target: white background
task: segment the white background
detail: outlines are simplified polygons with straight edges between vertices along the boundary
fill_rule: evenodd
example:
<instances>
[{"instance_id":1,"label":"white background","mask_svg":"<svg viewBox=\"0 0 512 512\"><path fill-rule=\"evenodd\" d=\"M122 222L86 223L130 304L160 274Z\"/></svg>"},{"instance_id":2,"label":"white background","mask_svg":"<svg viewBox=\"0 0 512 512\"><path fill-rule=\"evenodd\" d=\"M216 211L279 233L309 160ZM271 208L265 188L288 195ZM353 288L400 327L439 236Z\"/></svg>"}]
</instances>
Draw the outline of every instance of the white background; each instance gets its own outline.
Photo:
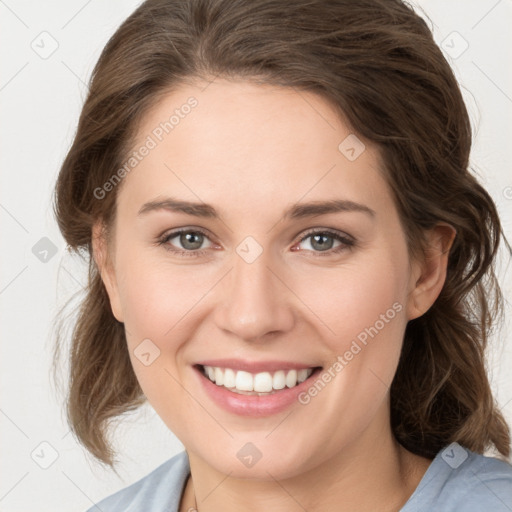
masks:
<instances>
[{"instance_id":1,"label":"white background","mask_svg":"<svg viewBox=\"0 0 512 512\"><path fill-rule=\"evenodd\" d=\"M2 463L0 467L0 512L83 512L98 500L140 478L182 449L182 445L148 406L124 419L116 434L116 446L120 452L119 477L95 464L69 432L64 419L63 395L58 393L51 384L52 326L57 308L85 283L84 267L67 254L51 210L51 193L61 163L71 143L90 74L102 48L118 26L139 4L132 0L85 0L33 2L18 0L0 0L1 104L1 152L0 220L2 228L2 263L0 271L0 297L2 312L0 426L2 441ZM511 48L512 1L508 0L424 0L417 2L430 18L436 40L449 52L471 113L476 140L471 159L499 208L507 237L512 240L511 112L512 105ZM490 365L492 385L507 420L512 425L512 350L511 329L506 326L494 337ZM32 252L33 247L42 237L48 237L59 251L46 262L41 262ZM41 58L30 46L40 44L42 37L46 49L51 49L52 37L58 44L56 51L46 59ZM504 266L500 276L507 299L511 298L510 273ZM50 463L53 448L58 459L46 470L33 460ZM470 46L459 56L465 41ZM507 310L508 326L511 310Z\"/></svg>"}]
</instances>

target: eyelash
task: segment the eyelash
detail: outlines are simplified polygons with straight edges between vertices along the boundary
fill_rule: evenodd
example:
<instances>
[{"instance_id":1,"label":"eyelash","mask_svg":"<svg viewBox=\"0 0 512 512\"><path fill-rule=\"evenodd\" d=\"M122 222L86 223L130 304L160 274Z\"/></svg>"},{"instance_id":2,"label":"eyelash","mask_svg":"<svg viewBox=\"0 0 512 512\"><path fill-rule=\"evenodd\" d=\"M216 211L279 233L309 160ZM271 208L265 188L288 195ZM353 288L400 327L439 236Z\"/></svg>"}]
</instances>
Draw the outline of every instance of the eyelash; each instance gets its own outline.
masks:
<instances>
[{"instance_id":1,"label":"eyelash","mask_svg":"<svg viewBox=\"0 0 512 512\"><path fill-rule=\"evenodd\" d=\"M315 257L324 257L340 253L343 251L352 249L356 244L354 239L338 232L328 229L321 229L315 228L306 232L295 244L304 242L308 238L318 234L327 235L342 243L336 248L323 251L312 251ZM189 228L183 228L164 235L157 240L157 245L162 246L166 250L171 252L179 256L190 257L199 257L205 255L208 250L185 250L175 249L170 246L168 242L179 235L185 233L189 233L200 234L208 238L208 234L204 231L198 228L191 229Z\"/></svg>"}]
</instances>

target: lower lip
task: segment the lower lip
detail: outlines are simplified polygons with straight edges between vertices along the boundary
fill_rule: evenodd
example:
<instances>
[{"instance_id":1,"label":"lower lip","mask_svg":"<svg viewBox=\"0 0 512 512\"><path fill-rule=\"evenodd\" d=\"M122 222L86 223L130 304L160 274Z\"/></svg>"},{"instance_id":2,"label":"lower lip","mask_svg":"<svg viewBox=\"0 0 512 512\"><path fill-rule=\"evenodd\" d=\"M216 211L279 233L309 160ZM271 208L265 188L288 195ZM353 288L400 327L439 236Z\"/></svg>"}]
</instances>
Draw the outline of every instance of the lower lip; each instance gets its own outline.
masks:
<instances>
[{"instance_id":1,"label":"lower lip","mask_svg":"<svg viewBox=\"0 0 512 512\"><path fill-rule=\"evenodd\" d=\"M243 416L262 417L276 414L284 410L295 402L298 402L298 395L308 388L321 370L321 368L316 368L306 380L292 388L285 388L269 395L260 396L256 395L245 395L232 392L223 386L219 386L207 378L203 373L202 369L198 367L194 368L206 392L213 401L226 411Z\"/></svg>"}]
</instances>

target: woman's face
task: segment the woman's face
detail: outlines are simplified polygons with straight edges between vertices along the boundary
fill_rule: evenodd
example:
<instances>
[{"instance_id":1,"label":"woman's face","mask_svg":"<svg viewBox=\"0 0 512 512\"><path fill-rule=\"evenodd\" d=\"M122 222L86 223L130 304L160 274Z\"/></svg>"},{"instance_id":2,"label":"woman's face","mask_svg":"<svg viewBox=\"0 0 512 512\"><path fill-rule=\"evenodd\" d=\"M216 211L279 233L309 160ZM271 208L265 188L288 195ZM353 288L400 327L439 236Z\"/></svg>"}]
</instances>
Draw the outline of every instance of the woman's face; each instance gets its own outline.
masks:
<instances>
[{"instance_id":1,"label":"woman's face","mask_svg":"<svg viewBox=\"0 0 512 512\"><path fill-rule=\"evenodd\" d=\"M103 274L116 318L125 324L129 352L139 383L153 408L187 448L216 470L245 478L291 477L320 465L357 443L375 444L389 428L389 390L397 365L406 323L417 314L411 299L419 273L409 260L405 239L391 193L379 169L377 150L356 138L325 101L312 93L217 79L206 87L187 85L167 96L144 118L134 150L138 152L120 186L112 252L113 271ZM198 366L210 363L212 375L228 385L213 384ZM317 370L297 387L293 368L302 381L308 368ZM254 382L263 395L243 394Z\"/></svg>"}]
</instances>

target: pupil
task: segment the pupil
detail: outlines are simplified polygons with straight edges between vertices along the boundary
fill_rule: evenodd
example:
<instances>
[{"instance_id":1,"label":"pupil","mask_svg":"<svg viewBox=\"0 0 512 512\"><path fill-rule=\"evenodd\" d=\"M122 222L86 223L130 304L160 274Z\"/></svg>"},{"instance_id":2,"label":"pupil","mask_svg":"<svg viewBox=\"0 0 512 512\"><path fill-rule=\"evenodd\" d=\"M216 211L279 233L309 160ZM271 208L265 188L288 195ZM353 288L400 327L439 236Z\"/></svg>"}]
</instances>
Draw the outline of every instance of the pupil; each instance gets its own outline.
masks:
<instances>
[{"instance_id":1,"label":"pupil","mask_svg":"<svg viewBox=\"0 0 512 512\"><path fill-rule=\"evenodd\" d=\"M333 237L319 234L321 235L314 235L313 237L312 246L317 249L321 251L327 250L331 248L333 243L332 238ZM330 244L325 242L326 239L330 240ZM316 243L320 243L319 244L316 248L315 245ZM323 238L324 242L320 242Z\"/></svg>"}]
</instances>

